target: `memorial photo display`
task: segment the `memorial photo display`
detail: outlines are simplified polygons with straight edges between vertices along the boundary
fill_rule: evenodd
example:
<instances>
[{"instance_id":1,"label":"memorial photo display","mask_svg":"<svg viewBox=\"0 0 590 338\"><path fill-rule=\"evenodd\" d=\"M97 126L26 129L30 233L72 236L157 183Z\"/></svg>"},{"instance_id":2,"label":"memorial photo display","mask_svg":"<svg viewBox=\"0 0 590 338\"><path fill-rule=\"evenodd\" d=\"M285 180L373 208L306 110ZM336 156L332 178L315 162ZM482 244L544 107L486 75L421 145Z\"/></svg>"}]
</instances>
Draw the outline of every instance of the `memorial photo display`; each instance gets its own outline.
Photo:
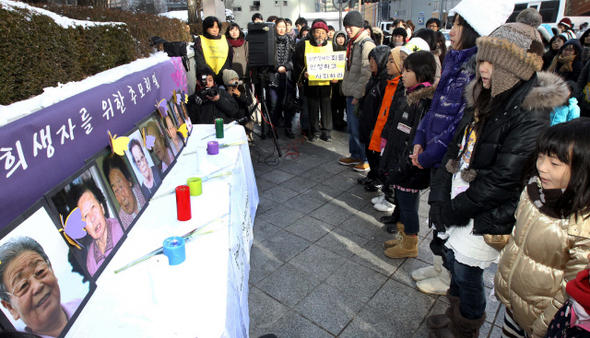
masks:
<instances>
[{"instance_id":1,"label":"memorial photo display","mask_svg":"<svg viewBox=\"0 0 590 338\"><path fill-rule=\"evenodd\" d=\"M77 260L72 257L67 243L63 240L54 223L56 219L46 201L42 199L8 226L2 229L0 241L0 298L2 313L0 320L5 330L25 331L46 337L63 337L76 319L95 289L95 285L87 276Z\"/></svg>"},{"instance_id":2,"label":"memorial photo display","mask_svg":"<svg viewBox=\"0 0 590 338\"><path fill-rule=\"evenodd\" d=\"M121 156L111 151L109 146L100 152L91 160L96 162L96 166L107 188L108 197L117 213L122 227L127 233L139 217L147 205L147 199L143 194L139 181L135 174L133 167L126 156Z\"/></svg>"},{"instance_id":3,"label":"memorial photo display","mask_svg":"<svg viewBox=\"0 0 590 338\"><path fill-rule=\"evenodd\" d=\"M100 175L95 163L90 163L47 195L51 205L63 221L65 230L61 232L64 238L70 245L70 251L91 277L96 280L106 265L123 241L124 237L124 231L118 218L117 211L112 202L105 183L101 180Z\"/></svg>"},{"instance_id":4,"label":"memorial photo display","mask_svg":"<svg viewBox=\"0 0 590 338\"><path fill-rule=\"evenodd\" d=\"M166 137L164 128L160 124L154 114L153 114L136 125L139 129L145 142L145 146L155 163L159 162L158 166L163 174L167 173L173 165L177 154L176 149L170 144L170 140Z\"/></svg>"},{"instance_id":5,"label":"memorial photo display","mask_svg":"<svg viewBox=\"0 0 590 338\"><path fill-rule=\"evenodd\" d=\"M144 145L143 138L139 130L136 130L129 135L128 151L125 151L125 155L132 164L133 170L137 178L144 196L147 200L152 197L161 183L163 178L163 174L159 166L160 162L158 158L152 159L151 155Z\"/></svg>"}]
</instances>

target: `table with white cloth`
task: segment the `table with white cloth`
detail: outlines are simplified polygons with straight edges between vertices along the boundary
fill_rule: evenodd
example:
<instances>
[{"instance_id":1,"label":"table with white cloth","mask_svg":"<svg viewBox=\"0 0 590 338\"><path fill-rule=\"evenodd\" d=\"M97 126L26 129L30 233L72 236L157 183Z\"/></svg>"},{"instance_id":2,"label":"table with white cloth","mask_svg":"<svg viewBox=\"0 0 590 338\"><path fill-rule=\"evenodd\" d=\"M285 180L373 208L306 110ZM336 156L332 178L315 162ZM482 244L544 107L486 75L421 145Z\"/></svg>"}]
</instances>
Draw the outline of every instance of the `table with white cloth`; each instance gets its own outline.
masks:
<instances>
[{"instance_id":1,"label":"table with white cloth","mask_svg":"<svg viewBox=\"0 0 590 338\"><path fill-rule=\"evenodd\" d=\"M258 195L246 136L242 126L227 124L224 139L216 139L214 125L195 125L184 150L145 210L129 233L126 240L97 280L97 288L84 309L69 331L66 337L248 337L249 324L248 307L248 279L253 220L258 202ZM204 224L211 233L201 235L186 244L186 261L171 267L166 256L158 255L118 273L114 271L161 246L165 238L173 236L181 236ZM186 184L187 178L205 176L218 170L232 174L203 182L201 196L191 196L192 219L182 222L177 220L175 186ZM241 144L219 149L219 155L207 155L206 145L210 140L228 144L245 141Z\"/></svg>"}]
</instances>

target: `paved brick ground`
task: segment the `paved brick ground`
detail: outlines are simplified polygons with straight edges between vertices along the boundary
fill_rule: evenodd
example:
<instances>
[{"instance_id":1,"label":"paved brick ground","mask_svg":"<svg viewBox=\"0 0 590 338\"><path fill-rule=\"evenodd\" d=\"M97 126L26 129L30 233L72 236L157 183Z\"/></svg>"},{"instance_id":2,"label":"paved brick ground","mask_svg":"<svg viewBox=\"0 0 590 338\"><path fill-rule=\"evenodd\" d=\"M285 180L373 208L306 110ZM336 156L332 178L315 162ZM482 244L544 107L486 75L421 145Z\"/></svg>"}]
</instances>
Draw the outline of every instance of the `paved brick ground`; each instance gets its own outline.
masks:
<instances>
[{"instance_id":1,"label":"paved brick ground","mask_svg":"<svg viewBox=\"0 0 590 338\"><path fill-rule=\"evenodd\" d=\"M432 256L428 247L432 235L425 225L429 207L427 203L428 191L422 192L420 209L421 227L418 258L390 259L383 254L382 242L393 237L384 231L378 219L385 214L375 210L369 200L378 193L368 193L355 181L364 175L337 163L338 158L348 156L348 134L333 131L333 142L329 143L319 140L313 143L301 138L292 140L280 135L279 143L283 150L283 158L277 159L271 139L256 140L251 151L259 192L260 202L254 226L254 244L252 248L251 259L249 306L250 310L250 334L253 338L272 331L280 337L428 337L428 329L424 319L431 314L441 313L447 308L446 297L429 295L418 291L410 275L412 271L431 263ZM488 300L486 322L481 331L480 337L500 337L504 310L498 301ZM496 268L494 264L484 274L487 293L491 295L493 278Z\"/></svg>"}]
</instances>

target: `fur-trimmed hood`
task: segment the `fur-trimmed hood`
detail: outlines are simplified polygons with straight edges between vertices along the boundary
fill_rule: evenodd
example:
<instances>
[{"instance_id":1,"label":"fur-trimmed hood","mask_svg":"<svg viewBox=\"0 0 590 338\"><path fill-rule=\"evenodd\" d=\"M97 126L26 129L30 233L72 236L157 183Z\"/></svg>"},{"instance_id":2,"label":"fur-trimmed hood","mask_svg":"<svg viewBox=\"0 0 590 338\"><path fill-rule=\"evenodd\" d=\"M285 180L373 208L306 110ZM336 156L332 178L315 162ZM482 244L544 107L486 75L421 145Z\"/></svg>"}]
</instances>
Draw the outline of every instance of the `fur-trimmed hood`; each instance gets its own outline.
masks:
<instances>
[{"instance_id":1,"label":"fur-trimmed hood","mask_svg":"<svg viewBox=\"0 0 590 338\"><path fill-rule=\"evenodd\" d=\"M552 111L556 107L561 106L567 102L569 94L569 90L567 85L559 75L547 72L537 72L537 82L526 95L521 104L522 109L529 111L536 110L540 110L548 112ZM475 99L474 95L475 91L475 86L478 80L476 78L466 86L464 94L467 106L472 108L475 104Z\"/></svg>"},{"instance_id":2,"label":"fur-trimmed hood","mask_svg":"<svg viewBox=\"0 0 590 338\"><path fill-rule=\"evenodd\" d=\"M418 102L422 99L429 98L427 99L432 99L434 95L435 89L436 91L436 86L428 86L430 87L425 87L414 91L406 96L407 103L411 106L412 105Z\"/></svg>"}]
</instances>

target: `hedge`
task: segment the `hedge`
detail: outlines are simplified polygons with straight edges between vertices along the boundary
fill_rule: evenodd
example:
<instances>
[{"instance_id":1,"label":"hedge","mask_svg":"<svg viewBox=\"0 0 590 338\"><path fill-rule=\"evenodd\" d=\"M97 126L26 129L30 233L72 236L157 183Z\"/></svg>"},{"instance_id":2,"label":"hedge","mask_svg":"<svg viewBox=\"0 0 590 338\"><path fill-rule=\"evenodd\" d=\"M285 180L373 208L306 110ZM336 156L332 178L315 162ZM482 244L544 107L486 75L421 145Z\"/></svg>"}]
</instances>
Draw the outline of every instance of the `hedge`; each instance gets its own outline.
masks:
<instances>
[{"instance_id":1,"label":"hedge","mask_svg":"<svg viewBox=\"0 0 590 338\"><path fill-rule=\"evenodd\" d=\"M76 6L40 5L38 6L73 19L108 22L123 22L127 25L100 25L102 26L64 28L47 16L37 14L26 9L0 9L0 36L6 37L0 41L0 53L2 59L0 69L0 105L6 105L43 93L43 88L73 81L79 81L86 77L130 62L142 57L147 57L153 51L150 45L149 37L157 35L170 41L190 41L190 35L182 21L143 13L135 13Z\"/></svg>"}]
</instances>

